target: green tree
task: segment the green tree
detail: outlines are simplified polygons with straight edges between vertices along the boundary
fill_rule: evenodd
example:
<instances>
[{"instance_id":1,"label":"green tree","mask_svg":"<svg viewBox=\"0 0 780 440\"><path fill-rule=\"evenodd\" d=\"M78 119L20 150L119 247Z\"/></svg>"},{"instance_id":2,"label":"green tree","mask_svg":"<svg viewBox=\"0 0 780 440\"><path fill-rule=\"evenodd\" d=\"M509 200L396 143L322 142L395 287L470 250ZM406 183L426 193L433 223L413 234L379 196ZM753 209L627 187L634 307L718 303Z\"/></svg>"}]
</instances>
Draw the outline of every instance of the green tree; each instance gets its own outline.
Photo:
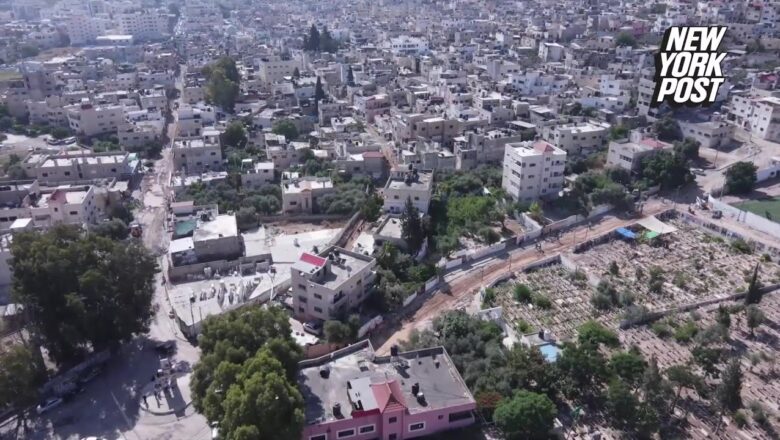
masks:
<instances>
[{"instance_id":1,"label":"green tree","mask_svg":"<svg viewBox=\"0 0 780 440\"><path fill-rule=\"evenodd\" d=\"M219 424L220 436L229 439L255 439L286 440L300 437L304 421L304 401L296 386L287 375L283 364L268 347L264 347L244 364L234 383L228 388L223 405L224 415Z\"/></svg>"},{"instance_id":2,"label":"green tree","mask_svg":"<svg viewBox=\"0 0 780 440\"><path fill-rule=\"evenodd\" d=\"M556 408L552 401L545 395L522 390L516 393L512 398L501 401L493 414L493 419L500 430L506 435L509 440L520 439L527 440L544 439L548 438L556 415Z\"/></svg>"},{"instance_id":3,"label":"green tree","mask_svg":"<svg viewBox=\"0 0 780 440\"><path fill-rule=\"evenodd\" d=\"M730 412L734 412L742 406L741 392L743 375L739 358L733 358L728 364L723 373L721 382L717 387L715 393L715 397L719 407Z\"/></svg>"},{"instance_id":4,"label":"green tree","mask_svg":"<svg viewBox=\"0 0 780 440\"><path fill-rule=\"evenodd\" d=\"M127 224L121 219L116 218L106 221L105 221L91 227L90 229L92 233L114 240L124 240L129 234L129 229Z\"/></svg>"},{"instance_id":5,"label":"green tree","mask_svg":"<svg viewBox=\"0 0 780 440\"><path fill-rule=\"evenodd\" d=\"M72 133L68 128L62 127L55 127L50 132L51 136L55 139L63 139L68 137L72 135Z\"/></svg>"},{"instance_id":6,"label":"green tree","mask_svg":"<svg viewBox=\"0 0 780 440\"><path fill-rule=\"evenodd\" d=\"M361 212L365 220L371 222L376 221L380 217L383 204L383 200L378 194L373 194L368 197L365 203L361 208Z\"/></svg>"},{"instance_id":7,"label":"green tree","mask_svg":"<svg viewBox=\"0 0 780 440\"><path fill-rule=\"evenodd\" d=\"M0 351L0 409L14 409L17 416L17 423L24 428L26 434L28 430L27 421L28 408L36 403L38 396L38 388L45 379L45 372L40 356L24 345L13 345Z\"/></svg>"},{"instance_id":8,"label":"green tree","mask_svg":"<svg viewBox=\"0 0 780 440\"><path fill-rule=\"evenodd\" d=\"M610 347L615 347L619 346L619 340L616 333L608 329L598 322L594 320L589 320L582 324L578 329L578 342L581 344L595 347L601 344Z\"/></svg>"},{"instance_id":9,"label":"green tree","mask_svg":"<svg viewBox=\"0 0 780 440\"><path fill-rule=\"evenodd\" d=\"M633 35L627 32L621 32L616 36L615 42L617 46L623 46L636 47L637 43Z\"/></svg>"},{"instance_id":10,"label":"green tree","mask_svg":"<svg viewBox=\"0 0 780 440\"><path fill-rule=\"evenodd\" d=\"M745 308L746 320L746 324L749 330L751 337L754 337L754 330L762 324L765 320L765 316L762 310L755 304L752 304Z\"/></svg>"},{"instance_id":11,"label":"green tree","mask_svg":"<svg viewBox=\"0 0 780 440\"><path fill-rule=\"evenodd\" d=\"M314 99L315 106L314 104L314 113L317 114L318 110L319 102L325 98L326 96L321 80L321 79L318 75L315 86Z\"/></svg>"},{"instance_id":12,"label":"green tree","mask_svg":"<svg viewBox=\"0 0 780 440\"><path fill-rule=\"evenodd\" d=\"M292 76L292 78L296 80L300 78L301 74L300 75L300 71L297 66L296 68L295 66Z\"/></svg>"},{"instance_id":13,"label":"green tree","mask_svg":"<svg viewBox=\"0 0 780 440\"><path fill-rule=\"evenodd\" d=\"M252 206L246 207L241 207L236 214L236 220L237 224L240 229L248 229L257 226L258 222L256 207Z\"/></svg>"},{"instance_id":14,"label":"green tree","mask_svg":"<svg viewBox=\"0 0 780 440\"><path fill-rule=\"evenodd\" d=\"M646 157L641 161L639 174L641 179L649 186L659 185L664 189L674 189L685 185L693 181L693 177L685 159L681 156L667 151L663 151L656 154Z\"/></svg>"},{"instance_id":15,"label":"green tree","mask_svg":"<svg viewBox=\"0 0 780 440\"><path fill-rule=\"evenodd\" d=\"M274 358L281 364L287 380L293 380L297 372L297 363L301 356L301 349L292 339L289 318L283 310L274 307L267 309L252 306L232 311L222 315L209 317L204 321L202 330L198 340L202 355L200 360L194 367L190 385L195 408L210 421L222 422L226 412L226 391L236 384L241 385L240 375L246 378L254 376L254 371L249 366L248 360L261 350L272 353ZM239 424L231 429L237 429L243 425ZM265 417L262 413L256 417Z\"/></svg>"},{"instance_id":16,"label":"green tree","mask_svg":"<svg viewBox=\"0 0 780 440\"><path fill-rule=\"evenodd\" d=\"M222 57L216 62L209 65L204 68L203 72L207 79L206 90L206 95L208 101L223 108L228 111L232 112L240 91L239 85L240 77L235 61L229 57Z\"/></svg>"},{"instance_id":17,"label":"green tree","mask_svg":"<svg viewBox=\"0 0 780 440\"><path fill-rule=\"evenodd\" d=\"M631 350L614 354L610 359L608 364L611 371L615 373L623 382L635 388L639 385L647 364L639 350L633 349Z\"/></svg>"},{"instance_id":18,"label":"green tree","mask_svg":"<svg viewBox=\"0 0 780 440\"><path fill-rule=\"evenodd\" d=\"M308 37L304 37L304 49L310 51L314 52L319 51L320 47L320 34L315 24L312 24L310 28Z\"/></svg>"},{"instance_id":19,"label":"green tree","mask_svg":"<svg viewBox=\"0 0 780 440\"><path fill-rule=\"evenodd\" d=\"M152 314L151 304L154 288L154 274L159 270L154 257L139 243L120 243L103 237L83 234L79 229L71 226L57 226L45 232L26 232L15 235L12 245L13 293L15 300L24 306L31 331L38 337L53 359L62 364L77 358L89 349L100 350L129 339L136 334L146 332Z\"/></svg>"},{"instance_id":20,"label":"green tree","mask_svg":"<svg viewBox=\"0 0 780 440\"><path fill-rule=\"evenodd\" d=\"M731 323L731 319L730 312L729 308L724 306L725 305L719 304L717 311L717 316L716 321L726 329L730 328Z\"/></svg>"},{"instance_id":21,"label":"green tree","mask_svg":"<svg viewBox=\"0 0 780 440\"><path fill-rule=\"evenodd\" d=\"M622 381L616 378L611 380L607 390L607 398L606 407L613 422L617 427L624 428L629 426L634 423L639 404L639 400L631 391L628 385Z\"/></svg>"},{"instance_id":22,"label":"green tree","mask_svg":"<svg viewBox=\"0 0 780 440\"><path fill-rule=\"evenodd\" d=\"M730 194L745 194L750 193L753 189L757 180L757 166L751 162L737 162L727 169L725 174L726 178L725 183L725 190Z\"/></svg>"},{"instance_id":23,"label":"green tree","mask_svg":"<svg viewBox=\"0 0 780 440\"><path fill-rule=\"evenodd\" d=\"M19 46L19 53L22 58L36 57L40 53L40 49L36 45L30 44L23 44Z\"/></svg>"},{"instance_id":24,"label":"green tree","mask_svg":"<svg viewBox=\"0 0 780 440\"><path fill-rule=\"evenodd\" d=\"M668 142L679 140L681 140L682 136L679 124L671 116L667 115L662 118L657 120L655 123L654 128L659 139Z\"/></svg>"},{"instance_id":25,"label":"green tree","mask_svg":"<svg viewBox=\"0 0 780 440\"><path fill-rule=\"evenodd\" d=\"M244 125L241 121L234 121L229 124L224 132L221 136L221 139L224 146L229 147L244 148L248 142L246 131Z\"/></svg>"},{"instance_id":26,"label":"green tree","mask_svg":"<svg viewBox=\"0 0 780 440\"><path fill-rule=\"evenodd\" d=\"M629 130L627 126L620 124L622 125L615 125L611 127L609 136L611 140L625 139L628 136Z\"/></svg>"},{"instance_id":27,"label":"green tree","mask_svg":"<svg viewBox=\"0 0 780 440\"><path fill-rule=\"evenodd\" d=\"M585 344L579 344L565 343L556 364L562 375L562 381L559 385L564 393L569 397L576 399L581 399L586 395L598 392L610 374L605 358L596 346Z\"/></svg>"},{"instance_id":28,"label":"green tree","mask_svg":"<svg viewBox=\"0 0 780 440\"><path fill-rule=\"evenodd\" d=\"M539 223L544 223L544 213L542 208L538 201L534 201L529 208L529 216L534 220Z\"/></svg>"},{"instance_id":29,"label":"green tree","mask_svg":"<svg viewBox=\"0 0 780 440\"><path fill-rule=\"evenodd\" d=\"M757 263L755 267L752 275L748 285L744 301L746 305L756 304L760 303L763 296L761 283L760 282L758 276L759 263Z\"/></svg>"},{"instance_id":30,"label":"green tree","mask_svg":"<svg viewBox=\"0 0 780 440\"><path fill-rule=\"evenodd\" d=\"M350 342L353 338L352 330L349 325L337 320L327 320L324 325L324 331L325 337L328 342L341 344Z\"/></svg>"},{"instance_id":31,"label":"green tree","mask_svg":"<svg viewBox=\"0 0 780 440\"><path fill-rule=\"evenodd\" d=\"M678 141L674 142L674 150L675 154L682 156L686 160L694 160L699 158L700 143L694 139L686 137L682 142Z\"/></svg>"},{"instance_id":32,"label":"green tree","mask_svg":"<svg viewBox=\"0 0 780 440\"><path fill-rule=\"evenodd\" d=\"M285 119L279 121L275 123L273 127L272 132L276 134L284 135L288 141L296 139L298 136L298 130L294 123L289 120Z\"/></svg>"},{"instance_id":33,"label":"green tree","mask_svg":"<svg viewBox=\"0 0 780 440\"><path fill-rule=\"evenodd\" d=\"M724 353L720 348L714 347L708 347L700 344L694 347L691 351L693 360L704 372L705 379L710 376L716 376L719 374L718 365L722 362Z\"/></svg>"},{"instance_id":34,"label":"green tree","mask_svg":"<svg viewBox=\"0 0 780 440\"><path fill-rule=\"evenodd\" d=\"M425 239L425 232L419 212L412 202L410 198L407 199L404 209L401 215L402 237L414 254L416 254L420 249Z\"/></svg>"},{"instance_id":35,"label":"green tree","mask_svg":"<svg viewBox=\"0 0 780 440\"><path fill-rule=\"evenodd\" d=\"M332 53L336 52L338 48L338 44L332 37L326 26L324 26L322 31L320 35L319 45L319 49L321 52Z\"/></svg>"},{"instance_id":36,"label":"green tree","mask_svg":"<svg viewBox=\"0 0 780 440\"><path fill-rule=\"evenodd\" d=\"M355 86L355 82L353 70L351 65L349 65L348 68L346 81L348 86Z\"/></svg>"},{"instance_id":37,"label":"green tree","mask_svg":"<svg viewBox=\"0 0 780 440\"><path fill-rule=\"evenodd\" d=\"M702 389L703 383L700 377L695 374L691 369L689 365L683 364L670 366L666 371L667 378L677 389L669 409L669 413L673 414L684 389L694 390Z\"/></svg>"}]
</instances>

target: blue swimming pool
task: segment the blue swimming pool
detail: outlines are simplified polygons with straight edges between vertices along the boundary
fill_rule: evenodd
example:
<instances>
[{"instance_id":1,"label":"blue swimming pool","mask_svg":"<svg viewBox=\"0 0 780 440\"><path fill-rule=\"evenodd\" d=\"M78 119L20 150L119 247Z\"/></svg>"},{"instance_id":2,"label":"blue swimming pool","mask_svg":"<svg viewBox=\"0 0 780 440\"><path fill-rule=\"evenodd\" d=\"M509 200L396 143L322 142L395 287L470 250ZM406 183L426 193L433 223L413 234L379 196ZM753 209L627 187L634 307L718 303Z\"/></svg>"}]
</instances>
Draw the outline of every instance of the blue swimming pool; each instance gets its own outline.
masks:
<instances>
[{"instance_id":1,"label":"blue swimming pool","mask_svg":"<svg viewBox=\"0 0 780 440\"><path fill-rule=\"evenodd\" d=\"M553 344L550 343L539 346L540 350L545 357L548 362L555 362L560 355L561 350Z\"/></svg>"}]
</instances>

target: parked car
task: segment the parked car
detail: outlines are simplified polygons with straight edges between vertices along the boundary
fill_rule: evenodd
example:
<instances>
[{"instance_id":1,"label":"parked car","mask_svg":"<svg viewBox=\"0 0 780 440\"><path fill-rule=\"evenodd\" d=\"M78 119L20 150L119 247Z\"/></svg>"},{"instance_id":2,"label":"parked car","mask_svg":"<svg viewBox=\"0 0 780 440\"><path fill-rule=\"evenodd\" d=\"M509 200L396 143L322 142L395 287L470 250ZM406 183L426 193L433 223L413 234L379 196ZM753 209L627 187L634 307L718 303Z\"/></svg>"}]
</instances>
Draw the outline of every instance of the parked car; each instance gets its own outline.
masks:
<instances>
[{"instance_id":1,"label":"parked car","mask_svg":"<svg viewBox=\"0 0 780 440\"><path fill-rule=\"evenodd\" d=\"M157 353L165 356L169 356L175 353L177 348L175 341L167 341L161 342L156 343L154 348Z\"/></svg>"},{"instance_id":2,"label":"parked car","mask_svg":"<svg viewBox=\"0 0 780 440\"><path fill-rule=\"evenodd\" d=\"M63 403L63 399L59 397L50 397L41 403L36 407L36 411L39 415L59 406Z\"/></svg>"},{"instance_id":3,"label":"parked car","mask_svg":"<svg viewBox=\"0 0 780 440\"><path fill-rule=\"evenodd\" d=\"M218 423L214 421L211 425L211 440L215 440L219 439L219 430Z\"/></svg>"},{"instance_id":4,"label":"parked car","mask_svg":"<svg viewBox=\"0 0 780 440\"><path fill-rule=\"evenodd\" d=\"M316 336L321 336L323 329L323 320L313 320L304 323L303 326L305 331Z\"/></svg>"},{"instance_id":5,"label":"parked car","mask_svg":"<svg viewBox=\"0 0 780 440\"><path fill-rule=\"evenodd\" d=\"M82 385L86 384L90 382L96 378L102 371L100 368L94 368L88 372L85 376L79 378L78 382Z\"/></svg>"},{"instance_id":6,"label":"parked car","mask_svg":"<svg viewBox=\"0 0 780 440\"><path fill-rule=\"evenodd\" d=\"M703 169L699 168L691 168L691 171L693 174L702 176L705 175L705 171Z\"/></svg>"}]
</instances>

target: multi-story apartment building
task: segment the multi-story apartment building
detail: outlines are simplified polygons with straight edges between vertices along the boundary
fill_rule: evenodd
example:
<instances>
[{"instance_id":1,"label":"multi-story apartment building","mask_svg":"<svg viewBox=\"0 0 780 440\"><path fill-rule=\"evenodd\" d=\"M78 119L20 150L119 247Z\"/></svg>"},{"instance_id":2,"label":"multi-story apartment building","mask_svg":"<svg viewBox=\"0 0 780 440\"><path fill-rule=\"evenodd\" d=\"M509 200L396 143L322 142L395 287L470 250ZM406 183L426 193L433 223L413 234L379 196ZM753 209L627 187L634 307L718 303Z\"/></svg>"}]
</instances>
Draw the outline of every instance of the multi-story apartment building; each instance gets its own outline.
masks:
<instances>
[{"instance_id":1,"label":"multi-story apartment building","mask_svg":"<svg viewBox=\"0 0 780 440\"><path fill-rule=\"evenodd\" d=\"M374 119L377 115L389 113L392 104L387 94L375 94L377 95L363 96L354 96L354 104L359 114L363 115L367 122L374 122Z\"/></svg>"},{"instance_id":2,"label":"multi-story apartment building","mask_svg":"<svg viewBox=\"0 0 780 440\"><path fill-rule=\"evenodd\" d=\"M564 178L564 168L567 154L565 150L559 148L545 141L538 140L506 145L503 165L502 186L507 193L516 200L527 202L539 199L555 198L563 188Z\"/></svg>"},{"instance_id":3,"label":"multi-story apartment building","mask_svg":"<svg viewBox=\"0 0 780 440\"><path fill-rule=\"evenodd\" d=\"M75 133L86 136L93 136L106 133L115 133L120 126L124 123L125 119L123 106L119 105L97 105L87 102L66 107L69 126Z\"/></svg>"},{"instance_id":4,"label":"multi-story apartment building","mask_svg":"<svg viewBox=\"0 0 780 440\"><path fill-rule=\"evenodd\" d=\"M36 177L42 183L76 182L97 179L110 179L125 180L130 178L136 173L137 161L131 161L128 153L95 153L87 152L83 151L64 151L52 155L32 153L25 158L22 165L28 175Z\"/></svg>"},{"instance_id":5,"label":"multi-story apartment building","mask_svg":"<svg viewBox=\"0 0 780 440\"><path fill-rule=\"evenodd\" d=\"M652 107L651 104L655 89L655 82L654 78L655 72L655 68L645 68L641 70L638 86L637 107L638 115L647 117L651 121L655 120L658 115L659 107Z\"/></svg>"},{"instance_id":6,"label":"multi-story apartment building","mask_svg":"<svg viewBox=\"0 0 780 440\"><path fill-rule=\"evenodd\" d=\"M383 207L384 211L392 213L402 213L408 199L412 203L419 212L423 214L427 214L429 209L433 186L433 173L426 171L418 171L411 166L406 168L397 168L391 171L391 175L387 182L383 192L384 196L384 203Z\"/></svg>"},{"instance_id":7,"label":"multi-story apartment building","mask_svg":"<svg viewBox=\"0 0 780 440\"><path fill-rule=\"evenodd\" d=\"M118 14L115 18L117 22L119 32L125 35L130 35L137 40L147 40L158 39L162 37L167 33L168 27L168 17L154 10L142 10L130 13Z\"/></svg>"},{"instance_id":8,"label":"multi-story apartment building","mask_svg":"<svg viewBox=\"0 0 780 440\"><path fill-rule=\"evenodd\" d=\"M300 440L332 440L343 439L366 440L378 439L389 440L404 440L438 434L442 438L451 438L443 432L468 426L475 422L476 402L444 348L438 347L400 353L397 346L392 347L389 356L377 356L367 339L322 357L300 362L299 384L304 400L305 426Z\"/></svg>"},{"instance_id":9,"label":"multi-story apartment building","mask_svg":"<svg viewBox=\"0 0 780 440\"><path fill-rule=\"evenodd\" d=\"M644 137L642 133L638 131L633 131L629 139L616 140L610 142L607 158L607 167L620 168L633 172L637 170L640 166L643 159L662 151L673 149L673 145L653 138Z\"/></svg>"},{"instance_id":10,"label":"multi-story apartment building","mask_svg":"<svg viewBox=\"0 0 780 440\"><path fill-rule=\"evenodd\" d=\"M105 32L105 22L88 15L74 14L67 18L65 22L65 31L69 38L71 45L84 45L95 41L97 37Z\"/></svg>"},{"instance_id":11,"label":"multi-story apartment building","mask_svg":"<svg viewBox=\"0 0 780 440\"><path fill-rule=\"evenodd\" d=\"M316 319L325 320L336 319L361 304L367 297L375 277L374 267L376 263L375 258L336 247L330 247L319 254L303 253L291 268L291 290L295 315L304 320Z\"/></svg>"},{"instance_id":12,"label":"multi-story apartment building","mask_svg":"<svg viewBox=\"0 0 780 440\"><path fill-rule=\"evenodd\" d=\"M311 213L318 211L318 199L325 195L335 191L332 180L328 177L303 177L301 178L282 182L282 208L284 213Z\"/></svg>"},{"instance_id":13,"label":"multi-story apartment building","mask_svg":"<svg viewBox=\"0 0 780 440\"><path fill-rule=\"evenodd\" d=\"M259 60L258 71L261 80L266 84L270 84L283 81L285 77L291 77L300 63L294 60L283 59L279 57L264 57Z\"/></svg>"},{"instance_id":14,"label":"multi-story apartment building","mask_svg":"<svg viewBox=\"0 0 780 440\"><path fill-rule=\"evenodd\" d=\"M429 44L427 40L423 38L406 36L400 36L392 39L388 43L388 47L394 55L420 55L426 53L429 49Z\"/></svg>"},{"instance_id":15,"label":"multi-story apartment building","mask_svg":"<svg viewBox=\"0 0 780 440\"><path fill-rule=\"evenodd\" d=\"M691 138L699 142L703 148L716 148L727 145L732 141L735 128L733 124L727 122L722 119L720 114L714 114L711 121L699 122L678 121L682 134L684 138Z\"/></svg>"},{"instance_id":16,"label":"multi-story apartment building","mask_svg":"<svg viewBox=\"0 0 780 440\"><path fill-rule=\"evenodd\" d=\"M732 121L739 127L749 131L751 135L769 141L776 142L780 142L780 98L775 96L759 96L733 95L728 108L728 119Z\"/></svg>"},{"instance_id":17,"label":"multi-story apartment building","mask_svg":"<svg viewBox=\"0 0 780 440\"><path fill-rule=\"evenodd\" d=\"M541 123L540 132L543 139L564 150L570 155L582 155L587 154L593 150L602 146L608 140L610 125L605 123L591 122L559 123L557 121L550 123Z\"/></svg>"},{"instance_id":18,"label":"multi-story apartment building","mask_svg":"<svg viewBox=\"0 0 780 440\"><path fill-rule=\"evenodd\" d=\"M176 140L172 146L172 151L174 170L183 172L186 175L200 174L207 171L220 170L222 167L222 154L218 131L213 134L205 135L201 138L197 139L192 139Z\"/></svg>"},{"instance_id":19,"label":"multi-story apartment building","mask_svg":"<svg viewBox=\"0 0 780 440\"><path fill-rule=\"evenodd\" d=\"M257 188L273 182L275 178L275 167L273 162L259 162L253 164L241 173L241 185L245 188Z\"/></svg>"}]
</instances>

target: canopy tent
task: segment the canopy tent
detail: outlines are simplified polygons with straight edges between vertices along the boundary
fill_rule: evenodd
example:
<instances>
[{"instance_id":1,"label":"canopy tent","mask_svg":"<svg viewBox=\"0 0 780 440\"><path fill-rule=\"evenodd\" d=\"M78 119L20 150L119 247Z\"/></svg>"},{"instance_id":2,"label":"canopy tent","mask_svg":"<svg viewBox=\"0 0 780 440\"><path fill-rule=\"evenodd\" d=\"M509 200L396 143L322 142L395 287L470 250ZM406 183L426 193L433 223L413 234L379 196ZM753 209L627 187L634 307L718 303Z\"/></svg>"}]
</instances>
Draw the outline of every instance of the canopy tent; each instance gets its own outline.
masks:
<instances>
[{"instance_id":1,"label":"canopy tent","mask_svg":"<svg viewBox=\"0 0 780 440\"><path fill-rule=\"evenodd\" d=\"M676 231L678 229L659 220L654 216L648 216L638 221L638 224L651 231L653 231L661 235L671 233Z\"/></svg>"},{"instance_id":2,"label":"canopy tent","mask_svg":"<svg viewBox=\"0 0 780 440\"><path fill-rule=\"evenodd\" d=\"M657 232L653 231L646 231L644 234L644 238L649 240L652 239L656 238L661 235Z\"/></svg>"},{"instance_id":3,"label":"canopy tent","mask_svg":"<svg viewBox=\"0 0 780 440\"><path fill-rule=\"evenodd\" d=\"M636 238L636 234L627 228L621 227L616 230L617 233L622 236L628 239L634 239Z\"/></svg>"}]
</instances>

